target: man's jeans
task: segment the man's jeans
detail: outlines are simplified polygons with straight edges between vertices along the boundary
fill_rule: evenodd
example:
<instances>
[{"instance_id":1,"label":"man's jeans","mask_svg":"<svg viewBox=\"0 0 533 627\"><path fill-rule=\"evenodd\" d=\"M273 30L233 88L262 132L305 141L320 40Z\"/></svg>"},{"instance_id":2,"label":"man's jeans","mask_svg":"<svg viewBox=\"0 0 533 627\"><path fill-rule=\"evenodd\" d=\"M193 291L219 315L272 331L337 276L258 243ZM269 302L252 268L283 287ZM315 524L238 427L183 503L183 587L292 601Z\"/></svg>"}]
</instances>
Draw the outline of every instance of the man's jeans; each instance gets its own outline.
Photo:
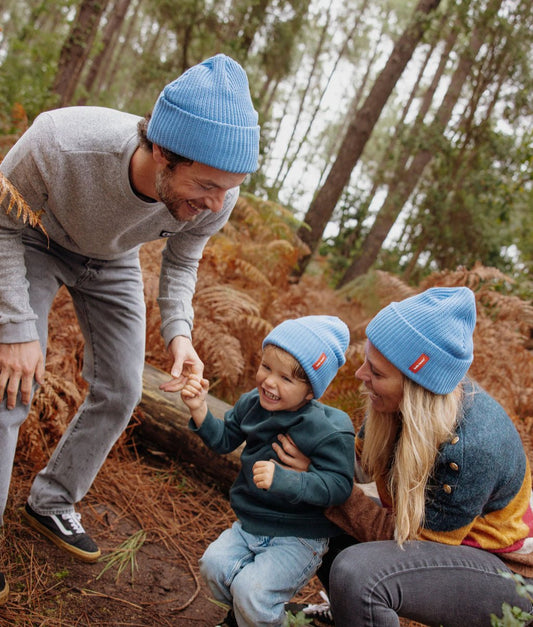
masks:
<instances>
[{"instance_id":1,"label":"man's jeans","mask_svg":"<svg viewBox=\"0 0 533 627\"><path fill-rule=\"evenodd\" d=\"M422 541L406 542L402 549L393 541L381 541L356 544L340 552L333 562L329 579L329 593L336 627L399 627L399 616L434 627L489 627L491 612L502 618L502 602L518 607L531 612L531 602L517 594L515 582L500 576L502 571L509 572L507 566L495 555L482 550L466 546L454 546Z\"/></svg>"},{"instance_id":2,"label":"man's jeans","mask_svg":"<svg viewBox=\"0 0 533 627\"><path fill-rule=\"evenodd\" d=\"M47 344L49 311L58 289L64 284L71 294L79 324L85 341L83 375L89 386L86 398L69 425L47 465L37 476L31 489L29 503L34 510L45 515L69 512L88 490L112 447L127 425L134 409L141 397L145 341L145 311L142 278L137 251L115 261L102 261L74 254L51 242L41 233L28 228L23 237L31 306L38 317L36 321L43 355ZM4 398L0 404L0 522L6 505L19 428L30 409L19 402L13 410L7 410Z\"/></svg>"},{"instance_id":3,"label":"man's jeans","mask_svg":"<svg viewBox=\"0 0 533 627\"><path fill-rule=\"evenodd\" d=\"M258 536L250 534L243 530L240 522L236 521L231 528L227 529L208 547L200 561L200 571L216 600L232 605L239 627L279 627L284 621L284 603L290 600L295 593L309 581L320 564L323 553L327 550L328 539L308 539L289 537Z\"/></svg>"}]
</instances>

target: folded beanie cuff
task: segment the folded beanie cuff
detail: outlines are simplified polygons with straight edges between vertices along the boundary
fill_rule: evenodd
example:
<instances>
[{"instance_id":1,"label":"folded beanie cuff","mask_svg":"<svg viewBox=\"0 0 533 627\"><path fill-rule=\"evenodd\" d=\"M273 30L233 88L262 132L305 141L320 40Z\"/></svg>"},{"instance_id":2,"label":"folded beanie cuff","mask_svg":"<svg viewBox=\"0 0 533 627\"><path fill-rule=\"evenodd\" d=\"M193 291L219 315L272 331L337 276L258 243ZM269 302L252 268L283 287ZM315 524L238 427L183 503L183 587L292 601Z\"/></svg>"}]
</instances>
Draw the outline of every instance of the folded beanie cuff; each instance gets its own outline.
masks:
<instances>
[{"instance_id":1,"label":"folded beanie cuff","mask_svg":"<svg viewBox=\"0 0 533 627\"><path fill-rule=\"evenodd\" d=\"M152 142L184 157L224 171L235 173L251 173L257 170L258 165L260 126L237 126L196 116L168 102L165 98L161 97L156 104L148 126L147 137Z\"/></svg>"}]
</instances>

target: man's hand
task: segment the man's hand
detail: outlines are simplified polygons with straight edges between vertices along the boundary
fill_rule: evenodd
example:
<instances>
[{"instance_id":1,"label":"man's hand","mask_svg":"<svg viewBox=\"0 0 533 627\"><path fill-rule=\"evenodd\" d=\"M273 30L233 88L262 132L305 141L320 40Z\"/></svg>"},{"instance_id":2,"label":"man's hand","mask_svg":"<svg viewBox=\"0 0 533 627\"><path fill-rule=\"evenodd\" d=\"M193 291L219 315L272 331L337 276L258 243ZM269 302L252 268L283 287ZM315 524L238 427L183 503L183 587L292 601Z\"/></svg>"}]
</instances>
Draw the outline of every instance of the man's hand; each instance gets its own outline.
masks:
<instances>
[{"instance_id":1,"label":"man's hand","mask_svg":"<svg viewBox=\"0 0 533 627\"><path fill-rule=\"evenodd\" d=\"M256 486L261 489L267 490L271 487L274 475L275 467L275 463L272 461L257 461L253 466L253 479Z\"/></svg>"},{"instance_id":2,"label":"man's hand","mask_svg":"<svg viewBox=\"0 0 533 627\"><path fill-rule=\"evenodd\" d=\"M160 389L166 392L176 392L181 390L186 385L189 375L197 375L201 380L203 373L204 365L197 354L190 339L185 336L177 336L172 339L168 346L168 350L173 360L173 364L171 368L171 373L172 379L160 385Z\"/></svg>"},{"instance_id":3,"label":"man's hand","mask_svg":"<svg viewBox=\"0 0 533 627\"><path fill-rule=\"evenodd\" d=\"M290 436L285 434L280 434L277 436L280 443L273 443L272 446L281 461L280 465L285 468L301 472L306 472L308 469L311 462L310 458L306 456L299 450Z\"/></svg>"},{"instance_id":4,"label":"man's hand","mask_svg":"<svg viewBox=\"0 0 533 627\"><path fill-rule=\"evenodd\" d=\"M13 409L16 405L17 394L20 388L21 402L26 405L30 404L32 388L34 380L37 384L42 385L44 378L44 359L39 342L35 340L30 342L7 344L0 344L0 400L7 398L6 409Z\"/></svg>"}]
</instances>

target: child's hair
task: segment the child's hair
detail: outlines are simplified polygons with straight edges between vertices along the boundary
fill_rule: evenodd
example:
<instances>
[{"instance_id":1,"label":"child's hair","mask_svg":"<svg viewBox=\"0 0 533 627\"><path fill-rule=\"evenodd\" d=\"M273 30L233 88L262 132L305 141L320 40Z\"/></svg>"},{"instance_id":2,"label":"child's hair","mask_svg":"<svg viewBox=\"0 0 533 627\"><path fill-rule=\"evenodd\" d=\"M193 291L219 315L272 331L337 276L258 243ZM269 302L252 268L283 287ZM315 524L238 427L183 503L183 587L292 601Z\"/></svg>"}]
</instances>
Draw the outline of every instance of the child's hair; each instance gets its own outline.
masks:
<instances>
[{"instance_id":1,"label":"child's hair","mask_svg":"<svg viewBox=\"0 0 533 627\"><path fill-rule=\"evenodd\" d=\"M285 362L291 367L291 375L295 378L306 383L311 389L311 385L307 375L300 363L292 354L276 345L267 343L263 348L264 353L268 350L274 352Z\"/></svg>"},{"instance_id":2,"label":"child's hair","mask_svg":"<svg viewBox=\"0 0 533 627\"><path fill-rule=\"evenodd\" d=\"M381 413L374 410L370 403L365 423L364 446L361 460L363 468L374 480L383 476L388 483L388 488L393 500L396 519L395 537L400 546L405 540L415 539L424 522L426 487L435 464L439 448L445 442L452 438L456 423L458 410L463 396L462 385L457 386L452 392L442 395L431 392L405 376L403 382L403 394L398 413Z\"/></svg>"}]
</instances>

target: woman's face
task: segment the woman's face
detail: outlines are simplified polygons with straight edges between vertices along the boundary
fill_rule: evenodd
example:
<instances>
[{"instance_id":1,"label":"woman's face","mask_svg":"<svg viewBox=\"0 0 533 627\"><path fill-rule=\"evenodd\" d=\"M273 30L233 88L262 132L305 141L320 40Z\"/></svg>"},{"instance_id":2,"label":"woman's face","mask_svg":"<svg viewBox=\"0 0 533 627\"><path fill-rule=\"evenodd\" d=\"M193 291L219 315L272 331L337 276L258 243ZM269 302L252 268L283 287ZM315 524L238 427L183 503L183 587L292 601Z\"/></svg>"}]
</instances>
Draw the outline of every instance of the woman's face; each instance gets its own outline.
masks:
<instances>
[{"instance_id":1,"label":"woman's face","mask_svg":"<svg viewBox=\"0 0 533 627\"><path fill-rule=\"evenodd\" d=\"M361 367L356 371L355 376L363 382L369 394L369 397L373 407L377 411L387 413L393 413L399 410L399 405L403 395L403 384L404 374L389 361L367 340L365 347L365 360Z\"/></svg>"}]
</instances>

